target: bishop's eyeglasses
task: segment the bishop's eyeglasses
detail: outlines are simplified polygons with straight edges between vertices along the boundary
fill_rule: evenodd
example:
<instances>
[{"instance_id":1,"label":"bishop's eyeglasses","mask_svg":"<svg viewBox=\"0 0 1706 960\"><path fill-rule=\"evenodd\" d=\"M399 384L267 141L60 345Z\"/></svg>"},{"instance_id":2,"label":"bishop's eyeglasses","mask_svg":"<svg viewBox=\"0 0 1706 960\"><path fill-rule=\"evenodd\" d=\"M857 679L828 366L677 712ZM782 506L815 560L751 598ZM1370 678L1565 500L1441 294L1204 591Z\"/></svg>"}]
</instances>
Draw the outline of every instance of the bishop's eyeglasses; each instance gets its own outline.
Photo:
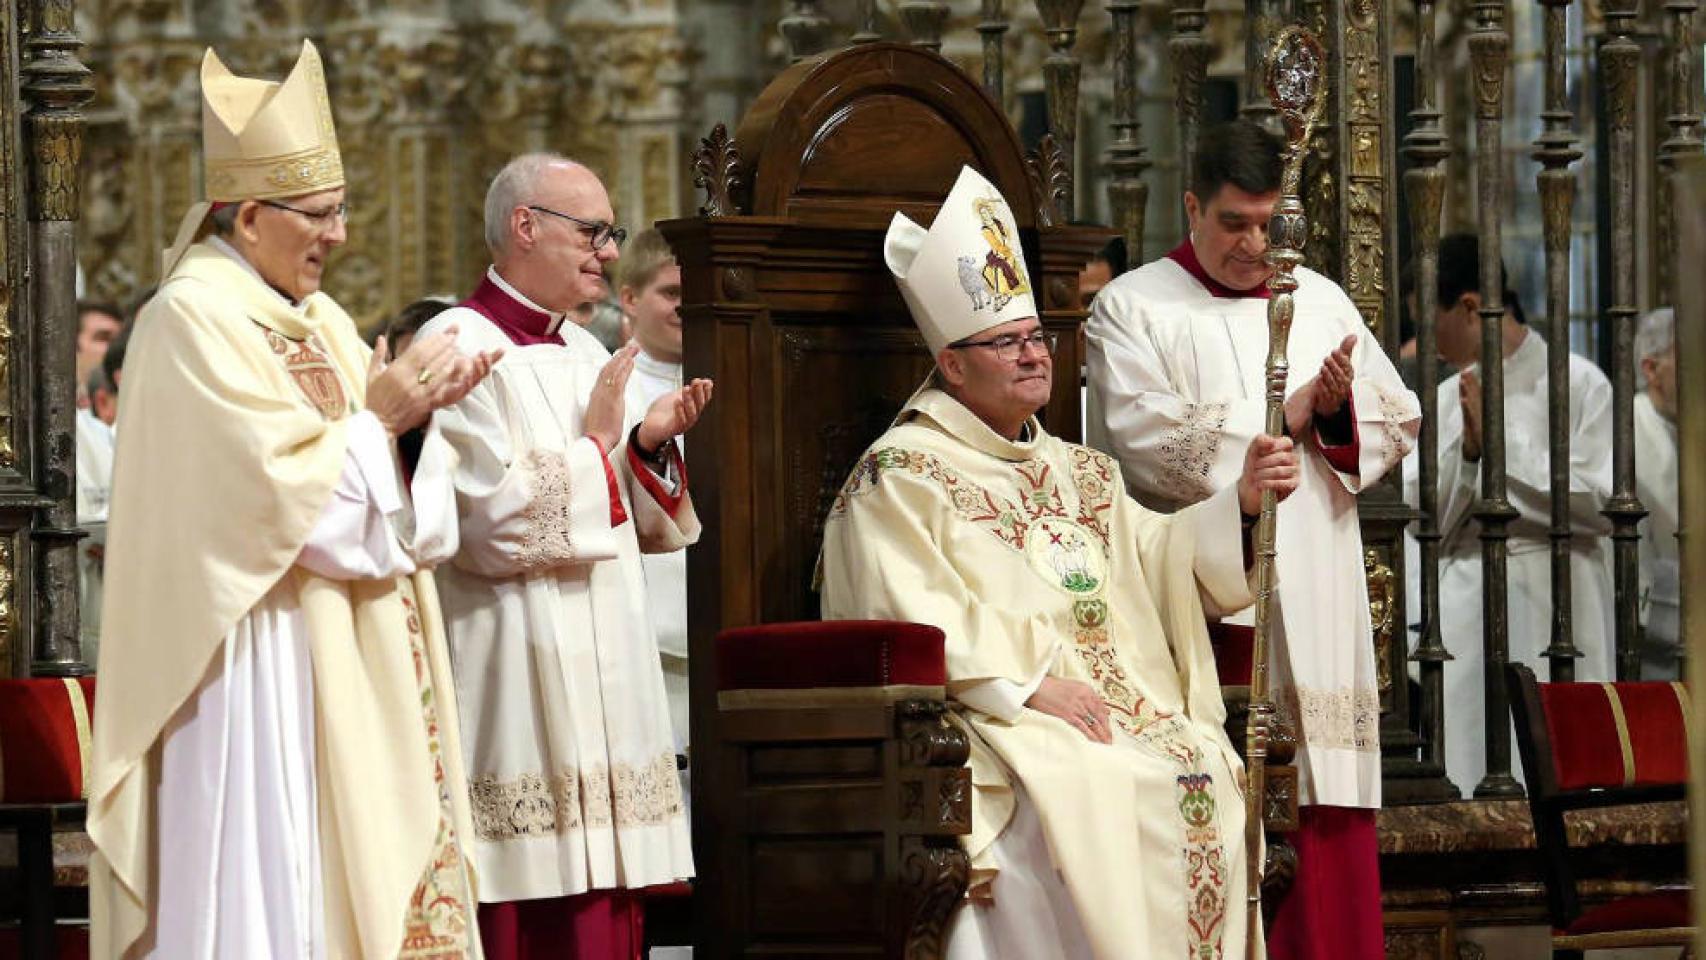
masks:
<instances>
[{"instance_id":1,"label":"bishop's eyeglasses","mask_svg":"<svg viewBox=\"0 0 1706 960\"><path fill-rule=\"evenodd\" d=\"M975 341L965 341L949 345L949 349L986 348L991 349L1003 362L1014 362L1019 360L1027 346L1036 348L1041 355L1052 355L1058 341L1057 332L1039 329L1026 336L1004 335L989 340Z\"/></svg>"},{"instance_id":2,"label":"bishop's eyeglasses","mask_svg":"<svg viewBox=\"0 0 1706 960\"><path fill-rule=\"evenodd\" d=\"M526 209L551 215L574 223L590 241L592 250L599 250L608 242L612 241L620 249L627 236L627 230L610 222L585 220L544 206L529 204Z\"/></svg>"},{"instance_id":3,"label":"bishop's eyeglasses","mask_svg":"<svg viewBox=\"0 0 1706 960\"><path fill-rule=\"evenodd\" d=\"M347 223L349 209L347 202L342 202L322 210L307 210L271 200L259 200L261 205L296 214L302 217L313 227L322 231L327 231L333 228L336 223Z\"/></svg>"}]
</instances>

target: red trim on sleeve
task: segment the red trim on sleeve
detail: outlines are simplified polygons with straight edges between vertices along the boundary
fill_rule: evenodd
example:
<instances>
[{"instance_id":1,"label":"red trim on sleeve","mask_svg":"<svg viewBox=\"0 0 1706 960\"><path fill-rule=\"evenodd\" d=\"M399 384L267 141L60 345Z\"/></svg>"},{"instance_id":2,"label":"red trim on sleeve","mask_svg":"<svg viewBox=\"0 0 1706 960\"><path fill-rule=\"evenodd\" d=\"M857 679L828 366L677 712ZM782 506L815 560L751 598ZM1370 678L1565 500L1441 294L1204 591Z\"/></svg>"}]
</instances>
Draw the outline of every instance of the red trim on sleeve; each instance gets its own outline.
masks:
<instances>
[{"instance_id":1,"label":"red trim on sleeve","mask_svg":"<svg viewBox=\"0 0 1706 960\"><path fill-rule=\"evenodd\" d=\"M645 462L636 451L637 429L627 449L627 455L630 468L642 486L673 520L679 510L688 490L688 479L684 461L681 456L679 446L672 441L665 444L669 452L669 462L675 469L679 478L676 493L672 495L666 489L661 479Z\"/></svg>"},{"instance_id":2,"label":"red trim on sleeve","mask_svg":"<svg viewBox=\"0 0 1706 960\"><path fill-rule=\"evenodd\" d=\"M598 449L606 478L610 509L610 525L612 529L618 528L629 519L621 501L618 479L609 459L608 453L601 441L594 437L588 437Z\"/></svg>"},{"instance_id":3,"label":"red trim on sleeve","mask_svg":"<svg viewBox=\"0 0 1706 960\"><path fill-rule=\"evenodd\" d=\"M1354 476L1360 475L1360 433L1354 405L1354 399L1347 397L1345 406L1337 416L1345 416L1350 422L1350 439L1347 443L1335 445L1327 443L1318 427L1315 436L1316 442L1327 462L1339 472Z\"/></svg>"}]
</instances>

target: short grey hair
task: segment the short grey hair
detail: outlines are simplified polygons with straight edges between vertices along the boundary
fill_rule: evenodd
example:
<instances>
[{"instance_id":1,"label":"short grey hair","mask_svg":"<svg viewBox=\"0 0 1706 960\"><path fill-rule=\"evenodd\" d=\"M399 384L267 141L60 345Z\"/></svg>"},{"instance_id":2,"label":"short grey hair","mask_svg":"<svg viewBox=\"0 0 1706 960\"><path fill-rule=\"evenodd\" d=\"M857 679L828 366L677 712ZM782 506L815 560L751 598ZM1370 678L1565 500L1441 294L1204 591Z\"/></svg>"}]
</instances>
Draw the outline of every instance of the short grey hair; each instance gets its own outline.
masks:
<instances>
[{"instance_id":1,"label":"short grey hair","mask_svg":"<svg viewBox=\"0 0 1706 960\"><path fill-rule=\"evenodd\" d=\"M544 174L552 164L573 162L563 155L552 152L532 152L512 158L496 175L489 186L484 205L484 234L489 251L495 258L508 247L510 215L516 207L531 201L536 194Z\"/></svg>"},{"instance_id":2,"label":"short grey hair","mask_svg":"<svg viewBox=\"0 0 1706 960\"><path fill-rule=\"evenodd\" d=\"M1675 346L1675 321L1673 308L1666 307L1652 310L1641 318L1635 338L1634 347L1637 362L1662 355Z\"/></svg>"}]
</instances>

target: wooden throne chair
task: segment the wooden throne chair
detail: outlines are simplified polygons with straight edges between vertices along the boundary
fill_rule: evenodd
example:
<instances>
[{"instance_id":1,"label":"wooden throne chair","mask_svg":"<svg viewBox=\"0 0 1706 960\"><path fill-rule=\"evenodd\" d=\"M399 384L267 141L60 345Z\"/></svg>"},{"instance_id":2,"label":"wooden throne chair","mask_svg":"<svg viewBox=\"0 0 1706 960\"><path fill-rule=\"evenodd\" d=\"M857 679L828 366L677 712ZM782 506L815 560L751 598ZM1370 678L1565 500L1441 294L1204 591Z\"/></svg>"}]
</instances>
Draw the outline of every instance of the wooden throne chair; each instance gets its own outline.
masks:
<instances>
[{"instance_id":1,"label":"wooden throne chair","mask_svg":"<svg viewBox=\"0 0 1706 960\"><path fill-rule=\"evenodd\" d=\"M1069 171L1048 141L1028 160L1008 119L975 80L933 51L896 43L870 43L802 61L780 74L757 98L732 137L719 124L695 154L696 181L707 195L699 216L658 224L682 265L685 367L718 383L717 398L685 447L704 535L688 557L696 956L705 957L939 957L951 914L963 895L969 869L957 838L970 830L970 798L964 734L946 722L940 632L927 625L819 622L813 582L825 517L858 455L885 429L933 364L881 257L882 238L895 211L929 224L963 164L978 168L1011 202L1044 326L1059 333L1056 389L1042 416L1052 432L1075 441L1080 435L1078 272L1112 231L1066 225L1058 206Z\"/></svg>"}]
</instances>

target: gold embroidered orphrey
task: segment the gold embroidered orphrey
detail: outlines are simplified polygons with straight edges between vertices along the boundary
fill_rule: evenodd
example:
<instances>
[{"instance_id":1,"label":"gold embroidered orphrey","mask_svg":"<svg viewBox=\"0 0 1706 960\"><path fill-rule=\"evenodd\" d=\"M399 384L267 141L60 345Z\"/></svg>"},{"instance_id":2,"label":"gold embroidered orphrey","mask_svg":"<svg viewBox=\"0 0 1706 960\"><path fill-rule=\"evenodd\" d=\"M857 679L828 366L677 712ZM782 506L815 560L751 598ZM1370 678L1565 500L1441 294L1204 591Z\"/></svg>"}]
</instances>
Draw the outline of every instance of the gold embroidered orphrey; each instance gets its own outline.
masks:
<instances>
[{"instance_id":1,"label":"gold embroidered orphrey","mask_svg":"<svg viewBox=\"0 0 1706 960\"><path fill-rule=\"evenodd\" d=\"M308 401L324 419L330 421L339 419L352 410L344 390L340 376L330 360L328 351L316 335L312 334L301 340L293 340L269 328L263 327L270 349L283 363L287 372Z\"/></svg>"},{"instance_id":2,"label":"gold embroidered orphrey","mask_svg":"<svg viewBox=\"0 0 1706 960\"><path fill-rule=\"evenodd\" d=\"M1190 960L1218 960L1222 957L1227 902L1225 848L1219 833L1213 780L1200 753L1184 735L1189 726L1179 714L1160 712L1136 691L1120 662L1108 632L1108 607L1100 597L1107 581L1110 538L1107 517L1113 506L1115 472L1110 457L1085 447L1070 446L1076 507L1070 511L1048 464L1038 461L1012 464L1022 486L1017 502L974 484L934 455L891 446L869 452L856 466L832 508L831 516L845 511L851 498L876 489L885 473L902 470L939 484L960 518L994 535L1000 542L1025 554L1034 573L1075 599L1072 605L1075 630L1074 651L1092 678L1116 725L1145 751L1178 765L1176 808L1184 825L1185 842L1181 853Z\"/></svg>"}]
</instances>

